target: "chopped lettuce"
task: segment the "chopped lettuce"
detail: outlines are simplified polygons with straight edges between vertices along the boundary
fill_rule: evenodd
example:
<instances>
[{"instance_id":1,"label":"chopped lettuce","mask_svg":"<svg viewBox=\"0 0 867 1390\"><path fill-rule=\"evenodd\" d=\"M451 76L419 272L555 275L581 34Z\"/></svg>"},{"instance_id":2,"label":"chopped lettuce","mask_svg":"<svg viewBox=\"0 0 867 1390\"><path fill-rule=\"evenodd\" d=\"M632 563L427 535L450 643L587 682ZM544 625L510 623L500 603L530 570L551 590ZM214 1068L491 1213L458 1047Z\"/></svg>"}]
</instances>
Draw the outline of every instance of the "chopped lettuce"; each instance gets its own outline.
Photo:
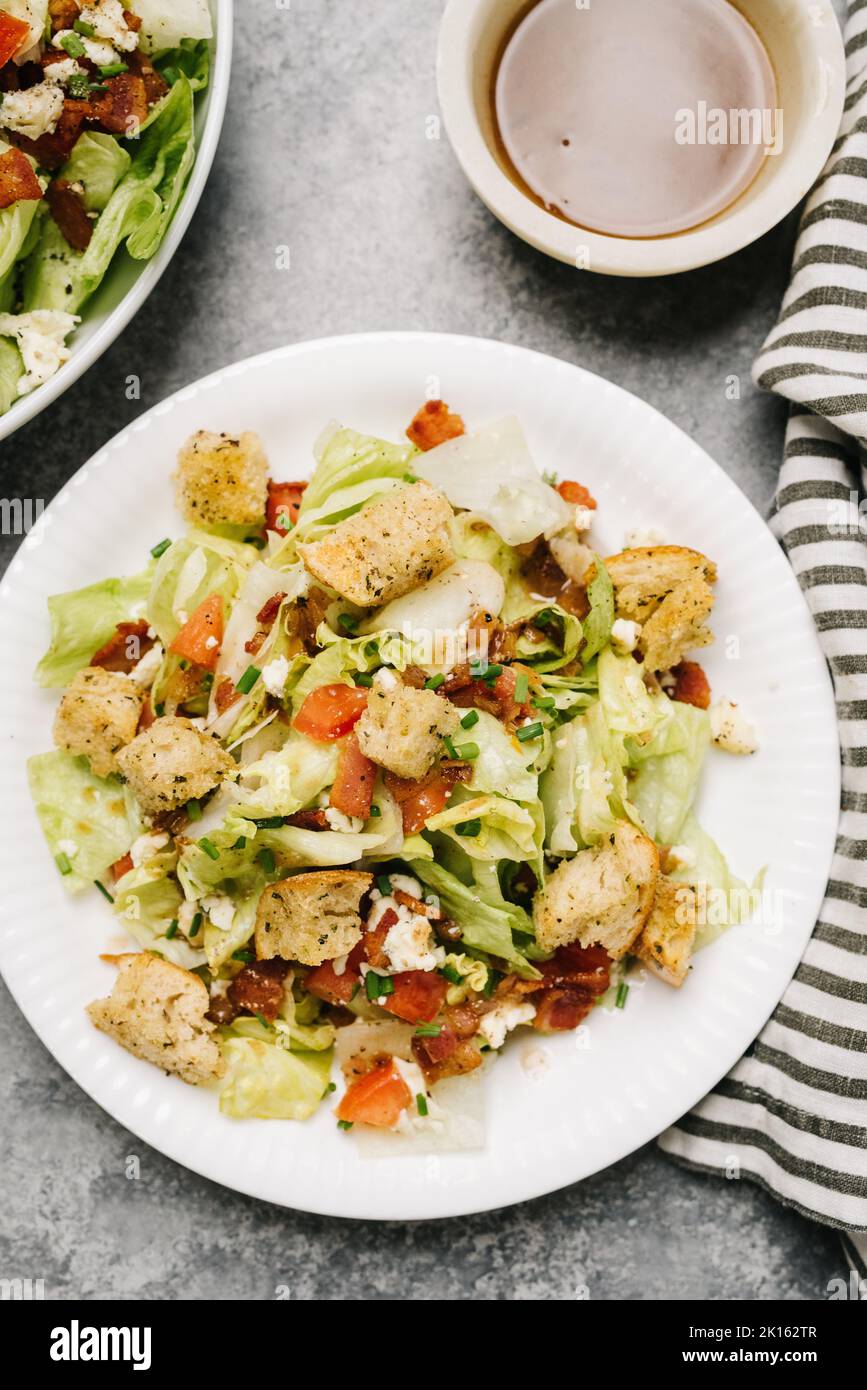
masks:
<instances>
[{"instance_id":1,"label":"chopped lettuce","mask_svg":"<svg viewBox=\"0 0 867 1390\"><path fill-rule=\"evenodd\" d=\"M359 510L369 500L379 494L403 485L414 453L413 447L397 445L344 428L337 428L326 443L313 476L304 492L295 530L287 538L291 549L297 539L308 541L314 539L330 526Z\"/></svg>"},{"instance_id":2,"label":"chopped lettuce","mask_svg":"<svg viewBox=\"0 0 867 1390\"><path fill-rule=\"evenodd\" d=\"M291 728L282 747L265 753L260 759L245 766L241 775L242 797L237 810L238 814L251 819L280 815L290 815L314 802L321 792L332 785L337 768L338 749L335 743L317 743Z\"/></svg>"},{"instance_id":3,"label":"chopped lettuce","mask_svg":"<svg viewBox=\"0 0 867 1390\"><path fill-rule=\"evenodd\" d=\"M328 643L309 663L290 691L293 711L296 715L307 695L321 686L329 684L352 684L352 677L358 672L367 673L379 667L382 662L379 639L371 637L349 638L337 637L321 624L317 634L317 641Z\"/></svg>"},{"instance_id":4,"label":"chopped lettuce","mask_svg":"<svg viewBox=\"0 0 867 1390\"><path fill-rule=\"evenodd\" d=\"M226 605L234 599L249 566L253 564L257 553L254 547L213 535L193 527L185 537L173 543L160 557L153 574L147 601L146 616L164 644L170 644L187 618L207 596L216 593L222 596Z\"/></svg>"},{"instance_id":5,"label":"chopped lettuce","mask_svg":"<svg viewBox=\"0 0 867 1390\"><path fill-rule=\"evenodd\" d=\"M36 668L35 679L43 687L64 688L80 668L87 665L94 653L112 637L119 622L136 620L143 617L154 568L150 566L139 574L123 578L110 578L77 590L49 597L48 603L51 631L51 641L48 649Z\"/></svg>"},{"instance_id":6,"label":"chopped lettuce","mask_svg":"<svg viewBox=\"0 0 867 1390\"><path fill-rule=\"evenodd\" d=\"M523 909L506 901L494 884L495 875L480 873L481 882L475 881L469 886L439 863L414 860L410 864L411 872L437 895L445 915L460 925L462 932L462 948L477 951L502 959L522 978L538 979L538 973L518 943L533 941L532 921Z\"/></svg>"},{"instance_id":7,"label":"chopped lettuce","mask_svg":"<svg viewBox=\"0 0 867 1390\"><path fill-rule=\"evenodd\" d=\"M6 412L19 395L18 384L25 372L22 358L15 341L0 336L0 415ZM3 309L2 299L0 299L0 313Z\"/></svg>"},{"instance_id":8,"label":"chopped lettuce","mask_svg":"<svg viewBox=\"0 0 867 1390\"><path fill-rule=\"evenodd\" d=\"M141 47L149 53L181 45L184 40L207 40L214 35L208 0L131 0L131 8L142 21L141 36Z\"/></svg>"},{"instance_id":9,"label":"chopped lettuce","mask_svg":"<svg viewBox=\"0 0 867 1390\"><path fill-rule=\"evenodd\" d=\"M694 862L671 872L669 876L678 881L693 884L698 895L697 908L698 921L695 942L696 950L708 945L729 927L748 920L760 906L763 872L751 887L731 874L725 857L714 840L699 824L692 814L688 814L678 831L678 843L692 852Z\"/></svg>"},{"instance_id":10,"label":"chopped lettuce","mask_svg":"<svg viewBox=\"0 0 867 1390\"><path fill-rule=\"evenodd\" d=\"M585 713L563 727L557 734L551 763L540 779L540 792L545 812L547 847L553 855L565 855L597 843L613 826L615 818L609 801L614 791L611 763L616 754L608 735L600 705L596 703Z\"/></svg>"},{"instance_id":11,"label":"chopped lettuce","mask_svg":"<svg viewBox=\"0 0 867 1390\"><path fill-rule=\"evenodd\" d=\"M80 184L83 190L81 195L85 208L89 211L101 212L106 206L114 190L131 165L131 157L117 138L107 134L87 131L79 137L66 164L61 170L59 176L68 181Z\"/></svg>"},{"instance_id":12,"label":"chopped lettuce","mask_svg":"<svg viewBox=\"0 0 867 1390\"><path fill-rule=\"evenodd\" d=\"M183 38L178 46L166 48L154 56L153 65L169 86L173 86L179 75L185 75L195 93L202 90L208 85L210 65L210 50L207 41L203 39Z\"/></svg>"},{"instance_id":13,"label":"chopped lettuce","mask_svg":"<svg viewBox=\"0 0 867 1390\"><path fill-rule=\"evenodd\" d=\"M648 834L659 843L671 845L679 840L684 821L695 799L705 756L711 738L709 712L687 704L670 700L661 694L654 702L663 710L663 717L650 740L643 745L633 740L627 740L627 748L634 773L629 785L630 798Z\"/></svg>"},{"instance_id":14,"label":"chopped lettuce","mask_svg":"<svg viewBox=\"0 0 867 1390\"><path fill-rule=\"evenodd\" d=\"M541 807L536 804L523 805L499 795L474 796L459 785L454 790L447 808L427 820L427 828L457 839L460 846L470 858L497 861L503 859L539 863L543 831Z\"/></svg>"},{"instance_id":15,"label":"chopped lettuce","mask_svg":"<svg viewBox=\"0 0 867 1390\"><path fill-rule=\"evenodd\" d=\"M594 576L587 587L587 599L591 609L582 622L583 642L581 650L582 665L586 666L609 642L615 615L615 608L613 584L601 558L597 554L595 558L595 567Z\"/></svg>"},{"instance_id":16,"label":"chopped lettuce","mask_svg":"<svg viewBox=\"0 0 867 1390\"><path fill-rule=\"evenodd\" d=\"M638 743L647 742L664 716L662 710L653 700L644 683L642 666L630 655L618 656L609 647L600 653L597 665L600 698L608 728L625 736L632 736Z\"/></svg>"},{"instance_id":17,"label":"chopped lettuce","mask_svg":"<svg viewBox=\"0 0 867 1390\"><path fill-rule=\"evenodd\" d=\"M273 1033L273 1041L240 1034L237 1025L225 1031L220 1043L229 1068L220 1095L221 1112L237 1119L248 1118L302 1120L312 1115L328 1090L332 1057L331 1051L294 1052L279 1044L277 1032Z\"/></svg>"},{"instance_id":18,"label":"chopped lettuce","mask_svg":"<svg viewBox=\"0 0 867 1390\"><path fill-rule=\"evenodd\" d=\"M192 969L205 963L205 953L200 949L194 948L178 933L167 938L166 931L178 916L183 897L176 879L171 876L177 862L177 854L172 851L158 853L142 864L129 870L118 883L115 890L115 911L122 920L125 930L145 949L153 951L182 967Z\"/></svg>"},{"instance_id":19,"label":"chopped lettuce","mask_svg":"<svg viewBox=\"0 0 867 1390\"><path fill-rule=\"evenodd\" d=\"M87 759L60 750L32 756L28 761L28 776L30 791L40 824L51 851L68 870L60 876L68 891L77 892L103 878L111 865L128 852L141 827L134 801L118 780L97 778L91 771Z\"/></svg>"},{"instance_id":20,"label":"chopped lettuce","mask_svg":"<svg viewBox=\"0 0 867 1390\"><path fill-rule=\"evenodd\" d=\"M533 802L538 795L538 778L531 761L533 754L527 745L520 744L491 713L479 710L477 721L465 737L476 744L479 750L478 756L471 761L472 779L466 786L470 792L478 794L497 794L518 802ZM456 736L455 743L461 742Z\"/></svg>"}]
</instances>

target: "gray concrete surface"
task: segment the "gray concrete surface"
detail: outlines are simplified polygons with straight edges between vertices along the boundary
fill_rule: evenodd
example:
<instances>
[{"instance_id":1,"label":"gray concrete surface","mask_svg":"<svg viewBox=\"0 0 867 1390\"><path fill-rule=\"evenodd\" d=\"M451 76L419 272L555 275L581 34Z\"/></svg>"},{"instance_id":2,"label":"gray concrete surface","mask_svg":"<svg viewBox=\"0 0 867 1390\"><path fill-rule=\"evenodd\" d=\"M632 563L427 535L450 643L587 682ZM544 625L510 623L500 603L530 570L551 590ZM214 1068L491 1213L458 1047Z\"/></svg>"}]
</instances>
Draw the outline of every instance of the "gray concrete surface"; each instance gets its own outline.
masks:
<instances>
[{"instance_id":1,"label":"gray concrete surface","mask_svg":"<svg viewBox=\"0 0 867 1390\"><path fill-rule=\"evenodd\" d=\"M425 328L494 337L554 354L611 378L665 412L715 456L762 510L771 496L780 453L785 408L749 385L750 361L773 319L787 277L794 219L724 264L671 280L621 281L589 276L548 261L501 228L467 187L446 140L426 139L426 118L437 113L433 63L441 0L292 1L291 10L241 0L232 88L221 147L193 226L162 283L119 342L48 412L0 447L3 495L48 499L87 457L133 417L182 385L234 359L289 341L375 328ZM276 1209L215 1187L147 1149L86 1098L43 1049L4 990L0 998L3 1212L0 1222L0 1273L44 1279L48 1298L270 1299L280 1284L300 1299L569 1299L586 1283L592 1299L821 1299L843 1263L837 1240L749 1186L686 1173L650 1147L577 1187L513 1209L448 1223L383 1226L334 1221ZM143 379L141 403L125 400L124 379L133 371ZM292 271L275 270L275 247L290 245ZM141 1158L140 1180L124 1177L128 1155ZM731 376L740 378L740 399L730 399L725 388ZM18 541L3 537L0 552L7 562Z\"/></svg>"}]
</instances>

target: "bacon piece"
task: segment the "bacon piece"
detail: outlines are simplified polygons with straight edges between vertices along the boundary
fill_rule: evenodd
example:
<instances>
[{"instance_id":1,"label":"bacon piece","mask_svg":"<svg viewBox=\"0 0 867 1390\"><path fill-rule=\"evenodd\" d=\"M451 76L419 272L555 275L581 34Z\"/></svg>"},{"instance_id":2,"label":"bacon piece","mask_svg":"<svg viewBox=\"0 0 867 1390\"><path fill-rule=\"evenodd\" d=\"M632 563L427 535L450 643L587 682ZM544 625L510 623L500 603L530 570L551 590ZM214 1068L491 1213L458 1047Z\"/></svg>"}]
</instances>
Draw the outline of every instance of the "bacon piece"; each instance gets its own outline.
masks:
<instances>
[{"instance_id":1,"label":"bacon piece","mask_svg":"<svg viewBox=\"0 0 867 1390\"><path fill-rule=\"evenodd\" d=\"M238 1010L226 994L211 996L209 1007L206 1013L206 1017L209 1021L218 1025L227 1026L232 1023L238 1014Z\"/></svg>"},{"instance_id":2,"label":"bacon piece","mask_svg":"<svg viewBox=\"0 0 867 1390\"><path fill-rule=\"evenodd\" d=\"M609 988L611 959L601 946L581 947L574 943L558 948L552 959L540 963L538 967L543 975L545 988L566 987L585 990L594 996L602 994Z\"/></svg>"},{"instance_id":3,"label":"bacon piece","mask_svg":"<svg viewBox=\"0 0 867 1390\"><path fill-rule=\"evenodd\" d=\"M709 709L711 701L711 689L704 670L698 663L691 661L683 661L672 670L675 677L675 685L673 695L675 701L688 704L701 709Z\"/></svg>"},{"instance_id":4,"label":"bacon piece","mask_svg":"<svg viewBox=\"0 0 867 1390\"><path fill-rule=\"evenodd\" d=\"M536 999L537 1011L533 1021L533 1027L541 1032L562 1031L569 1031L577 1028L594 1006L594 995L585 990L575 989L552 989L545 991Z\"/></svg>"},{"instance_id":5,"label":"bacon piece","mask_svg":"<svg viewBox=\"0 0 867 1390\"><path fill-rule=\"evenodd\" d=\"M110 866L110 872L115 883L134 867L131 854L127 853L116 861Z\"/></svg>"},{"instance_id":6,"label":"bacon piece","mask_svg":"<svg viewBox=\"0 0 867 1390\"><path fill-rule=\"evenodd\" d=\"M142 25L142 21L140 17L128 9L123 9L123 19L128 29L133 32L140 32Z\"/></svg>"},{"instance_id":7,"label":"bacon piece","mask_svg":"<svg viewBox=\"0 0 867 1390\"><path fill-rule=\"evenodd\" d=\"M469 683L448 691L448 680L442 689L447 689L447 698L461 708L476 707L492 715L508 726L513 726L520 720L529 716L531 712L530 700L519 704L514 697L518 674L524 669L507 665L492 683L483 679L470 677Z\"/></svg>"},{"instance_id":8,"label":"bacon piece","mask_svg":"<svg viewBox=\"0 0 867 1390\"><path fill-rule=\"evenodd\" d=\"M215 705L218 713L222 713L242 697L230 678L222 678L215 689Z\"/></svg>"},{"instance_id":9,"label":"bacon piece","mask_svg":"<svg viewBox=\"0 0 867 1390\"><path fill-rule=\"evenodd\" d=\"M287 623L291 636L295 636L301 643L309 655L314 655L320 650L316 641L316 630L325 617L331 601L322 589L312 586L306 595L300 596L290 608Z\"/></svg>"},{"instance_id":10,"label":"bacon piece","mask_svg":"<svg viewBox=\"0 0 867 1390\"><path fill-rule=\"evenodd\" d=\"M71 29L80 13L81 7L79 0L49 0L48 10L51 21L52 34L56 34L62 30Z\"/></svg>"},{"instance_id":11,"label":"bacon piece","mask_svg":"<svg viewBox=\"0 0 867 1390\"><path fill-rule=\"evenodd\" d=\"M115 632L108 642L95 652L89 663L91 667L100 667L105 670L129 674L141 658L153 647L155 639L149 635L148 623L144 620L118 623Z\"/></svg>"},{"instance_id":12,"label":"bacon piece","mask_svg":"<svg viewBox=\"0 0 867 1390\"><path fill-rule=\"evenodd\" d=\"M438 920L442 915L440 909L435 905L423 902L403 890L398 889L393 891L392 895L398 903L417 915L426 917L431 920Z\"/></svg>"},{"instance_id":13,"label":"bacon piece","mask_svg":"<svg viewBox=\"0 0 867 1390\"><path fill-rule=\"evenodd\" d=\"M0 155L0 209L5 208L19 201L42 199L42 190L34 169L24 153L19 149L11 148Z\"/></svg>"},{"instance_id":14,"label":"bacon piece","mask_svg":"<svg viewBox=\"0 0 867 1390\"><path fill-rule=\"evenodd\" d=\"M465 1002L457 1005L448 1006L442 1011L446 1029L450 1029L458 1038L466 1038L471 1037L478 1033L481 1019L481 1011L475 1003Z\"/></svg>"},{"instance_id":15,"label":"bacon piece","mask_svg":"<svg viewBox=\"0 0 867 1390\"><path fill-rule=\"evenodd\" d=\"M148 105L152 106L168 92L169 86L158 71L153 66L148 56L138 49L125 54L124 59L131 71L140 77L143 81Z\"/></svg>"},{"instance_id":16,"label":"bacon piece","mask_svg":"<svg viewBox=\"0 0 867 1390\"><path fill-rule=\"evenodd\" d=\"M87 214L81 194L66 179L55 179L49 183L45 195L49 209L65 240L73 249L82 252L87 249L93 234L93 223Z\"/></svg>"},{"instance_id":17,"label":"bacon piece","mask_svg":"<svg viewBox=\"0 0 867 1390\"><path fill-rule=\"evenodd\" d=\"M407 437L423 452L434 448L450 439L463 435L465 431L464 423L461 417L450 412L446 403L441 400L432 400L426 402L417 412L406 431Z\"/></svg>"},{"instance_id":18,"label":"bacon piece","mask_svg":"<svg viewBox=\"0 0 867 1390\"><path fill-rule=\"evenodd\" d=\"M473 770L467 763L451 763L434 768L420 781L401 778L390 772L386 773L385 784L401 808L404 835L420 832L430 817L445 809L452 786L457 782L471 780Z\"/></svg>"},{"instance_id":19,"label":"bacon piece","mask_svg":"<svg viewBox=\"0 0 867 1390\"><path fill-rule=\"evenodd\" d=\"M589 604L584 586L567 577L553 556L547 541L541 540L534 547L531 553L522 564L521 571L532 593L542 599L551 599L567 611L583 619L589 611Z\"/></svg>"},{"instance_id":20,"label":"bacon piece","mask_svg":"<svg viewBox=\"0 0 867 1390\"><path fill-rule=\"evenodd\" d=\"M286 824L299 828L317 831L327 830L330 828L324 808L311 808L297 812L286 818Z\"/></svg>"},{"instance_id":21,"label":"bacon piece","mask_svg":"<svg viewBox=\"0 0 867 1390\"><path fill-rule=\"evenodd\" d=\"M277 1017L284 995L284 979L290 968L288 961L277 957L267 960L257 961L245 966L232 981L227 990L227 996L237 1010L261 1015L270 1021Z\"/></svg>"},{"instance_id":22,"label":"bacon piece","mask_svg":"<svg viewBox=\"0 0 867 1390\"><path fill-rule=\"evenodd\" d=\"M55 129L52 133L46 133L35 140L19 135L10 136L14 143L36 160L40 168L54 171L67 161L86 120L95 120L98 115L98 106L91 101L66 98Z\"/></svg>"},{"instance_id":23,"label":"bacon piece","mask_svg":"<svg viewBox=\"0 0 867 1390\"><path fill-rule=\"evenodd\" d=\"M385 939L389 931L399 920L397 913L389 907L382 915L374 928L366 930L361 943L363 947L365 956L370 965L377 969L387 968L390 964L390 959L384 948Z\"/></svg>"},{"instance_id":24,"label":"bacon piece","mask_svg":"<svg viewBox=\"0 0 867 1390\"><path fill-rule=\"evenodd\" d=\"M143 704L137 727L137 732L141 732L150 727L155 721L157 716L153 707L150 691Z\"/></svg>"},{"instance_id":25,"label":"bacon piece","mask_svg":"<svg viewBox=\"0 0 867 1390\"><path fill-rule=\"evenodd\" d=\"M459 1037L451 1028L443 1027L438 1036L414 1036L411 1044L413 1052L428 1084L433 1085L447 1077L470 1073L482 1064L482 1055L472 1039Z\"/></svg>"},{"instance_id":26,"label":"bacon piece","mask_svg":"<svg viewBox=\"0 0 867 1390\"><path fill-rule=\"evenodd\" d=\"M109 90L95 103L96 111L95 118L102 131L123 136L134 136L148 115L148 102L145 83L142 77L130 71L108 80L105 84Z\"/></svg>"},{"instance_id":27,"label":"bacon piece","mask_svg":"<svg viewBox=\"0 0 867 1390\"><path fill-rule=\"evenodd\" d=\"M270 631L279 612L280 605L286 596L282 591L271 596L256 615L257 629L253 636L244 645L246 651L251 654L255 654L259 651Z\"/></svg>"}]
</instances>

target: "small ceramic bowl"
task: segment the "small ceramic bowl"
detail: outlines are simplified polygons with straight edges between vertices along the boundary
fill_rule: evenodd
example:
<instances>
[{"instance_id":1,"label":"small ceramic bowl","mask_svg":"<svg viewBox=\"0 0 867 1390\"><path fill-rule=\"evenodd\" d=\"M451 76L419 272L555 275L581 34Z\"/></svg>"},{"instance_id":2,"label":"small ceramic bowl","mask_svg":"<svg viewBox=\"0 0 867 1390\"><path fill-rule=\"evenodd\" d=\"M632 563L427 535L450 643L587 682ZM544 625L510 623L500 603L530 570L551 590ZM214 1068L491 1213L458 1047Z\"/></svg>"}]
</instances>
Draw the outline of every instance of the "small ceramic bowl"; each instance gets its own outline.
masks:
<instances>
[{"instance_id":1,"label":"small ceramic bowl","mask_svg":"<svg viewBox=\"0 0 867 1390\"><path fill-rule=\"evenodd\" d=\"M754 181L729 207L695 229L668 236L641 238L609 236L573 225L541 207L517 186L497 142L491 102L495 72L507 37L530 6L527 0L449 0L441 26L437 68L440 105L446 130L467 179L491 211L518 236L554 258L599 273L626 276L651 276L682 272L727 257L764 234L796 206L819 176L839 131L845 91L845 58L840 30L829 0L738 0L737 6L757 31L771 59L778 85L778 103L784 113L784 141L780 153L766 159Z\"/></svg>"}]
</instances>

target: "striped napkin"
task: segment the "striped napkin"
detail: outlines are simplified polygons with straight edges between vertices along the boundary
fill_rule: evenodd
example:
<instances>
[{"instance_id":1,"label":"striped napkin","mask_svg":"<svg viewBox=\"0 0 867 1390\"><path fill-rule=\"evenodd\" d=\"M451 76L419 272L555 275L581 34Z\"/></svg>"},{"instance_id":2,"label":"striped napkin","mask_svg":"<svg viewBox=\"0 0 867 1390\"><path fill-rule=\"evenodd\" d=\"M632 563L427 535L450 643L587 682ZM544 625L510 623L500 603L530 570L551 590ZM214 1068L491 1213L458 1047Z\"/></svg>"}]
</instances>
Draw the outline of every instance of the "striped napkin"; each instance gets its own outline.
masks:
<instances>
[{"instance_id":1,"label":"striped napkin","mask_svg":"<svg viewBox=\"0 0 867 1390\"><path fill-rule=\"evenodd\" d=\"M850 1264L867 1276L867 1205L867 500L858 511L867 486L867 52L867 0L850 0L846 27L847 93L841 133L806 205L797 240L791 279L778 319L754 365L755 384L793 402L771 525L786 551L814 617L834 683L842 749L842 798L835 853L821 916L797 972L768 1024L736 1067L701 1104L660 1137L660 1146L692 1168L747 1177L812 1219L841 1230Z\"/></svg>"}]
</instances>

